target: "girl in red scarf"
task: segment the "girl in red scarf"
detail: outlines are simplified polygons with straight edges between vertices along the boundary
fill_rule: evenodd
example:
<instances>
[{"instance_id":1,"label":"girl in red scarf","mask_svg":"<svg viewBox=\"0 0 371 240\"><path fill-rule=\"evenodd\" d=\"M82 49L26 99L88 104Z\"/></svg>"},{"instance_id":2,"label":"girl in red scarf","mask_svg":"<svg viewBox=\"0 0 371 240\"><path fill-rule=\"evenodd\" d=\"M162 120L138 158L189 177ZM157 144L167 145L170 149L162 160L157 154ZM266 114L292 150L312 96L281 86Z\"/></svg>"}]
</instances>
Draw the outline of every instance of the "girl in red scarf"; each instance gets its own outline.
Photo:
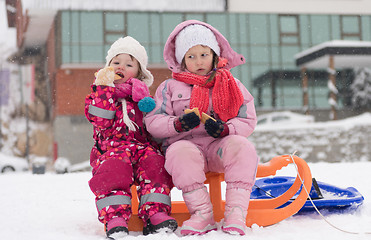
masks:
<instances>
[{"instance_id":1,"label":"girl in red scarf","mask_svg":"<svg viewBox=\"0 0 371 240\"><path fill-rule=\"evenodd\" d=\"M256 116L253 98L241 82L233 77L229 70L245 62L244 57L233 51L228 42L216 29L209 25L199 21L191 20L179 24L170 35L165 45L164 58L173 74L171 79L164 81L157 89L155 97L157 107L145 117L145 123L149 132L155 137L162 139L166 157L165 167L172 177L175 186L182 191L184 200L192 217L184 222L180 232L184 235L195 234L203 234L217 229L214 219L209 195L204 185L205 173L210 171L224 173L227 185L226 194L225 217L221 227L224 232L235 234L244 235L246 231L245 223L251 190L255 180L258 158L253 144L246 139L254 130L256 123ZM206 120L204 116L212 116ZM192 112L188 109L198 109Z\"/></svg>"}]
</instances>

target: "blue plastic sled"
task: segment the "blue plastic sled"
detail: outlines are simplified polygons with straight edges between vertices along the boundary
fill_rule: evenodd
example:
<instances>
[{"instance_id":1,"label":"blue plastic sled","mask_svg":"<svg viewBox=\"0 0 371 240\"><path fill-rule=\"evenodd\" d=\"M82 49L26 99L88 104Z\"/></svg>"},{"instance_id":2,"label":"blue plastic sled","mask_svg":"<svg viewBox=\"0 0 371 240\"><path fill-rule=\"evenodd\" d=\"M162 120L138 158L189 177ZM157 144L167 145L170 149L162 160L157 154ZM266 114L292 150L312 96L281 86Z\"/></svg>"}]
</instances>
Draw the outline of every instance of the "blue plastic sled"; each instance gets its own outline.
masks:
<instances>
[{"instance_id":1,"label":"blue plastic sled","mask_svg":"<svg viewBox=\"0 0 371 240\"><path fill-rule=\"evenodd\" d=\"M344 189L318 181L318 183L313 177L313 184L309 195L315 205L319 209L325 209L330 211L348 209L355 209L363 203L364 197L355 188L351 187ZM278 197L289 189L295 180L295 177L276 176L274 177L270 177L257 179L255 185L252 190L251 199L266 199ZM315 211L315 209L312 204L308 199L299 211L301 213ZM284 207L292 201L290 201L280 207Z\"/></svg>"}]
</instances>

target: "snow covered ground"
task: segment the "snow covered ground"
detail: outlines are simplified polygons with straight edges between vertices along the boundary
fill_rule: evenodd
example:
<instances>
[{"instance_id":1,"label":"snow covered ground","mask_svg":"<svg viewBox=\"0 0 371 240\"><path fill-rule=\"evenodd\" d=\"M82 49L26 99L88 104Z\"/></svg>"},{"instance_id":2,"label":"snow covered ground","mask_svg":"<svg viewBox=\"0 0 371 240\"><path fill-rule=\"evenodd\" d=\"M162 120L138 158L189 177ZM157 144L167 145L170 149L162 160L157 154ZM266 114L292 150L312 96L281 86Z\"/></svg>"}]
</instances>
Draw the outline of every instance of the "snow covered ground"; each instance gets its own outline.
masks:
<instances>
[{"instance_id":1,"label":"snow covered ground","mask_svg":"<svg viewBox=\"0 0 371 240\"><path fill-rule=\"evenodd\" d=\"M13 240L21 239L86 240L105 240L102 224L98 222L94 202L94 196L90 191L87 183L90 178L90 173L86 172L63 174L56 174L50 171L43 175L35 175L28 172L24 173L0 174L0 187L1 191L0 198L1 207L0 229L0 239ZM371 181L370 174L371 166L371 162L335 163L317 163L309 164L313 175L317 180L345 188L353 185L365 198L364 203L357 210L343 213L337 213L325 214L326 219L337 227L347 231L362 233L355 235L342 232L329 225L316 213L293 216L273 226L263 227L253 226L244 237L232 236L224 233L220 230L208 234L204 236L192 236L182 237L182 239L214 239L218 240L239 239L259 240L282 239L319 239L324 238L328 240L371 239L371 235L362 232L371 232ZM162 240L180 239L179 233L142 236L140 232L132 232L126 239L147 239ZM295 176L295 167L291 166L280 171L278 175ZM172 195L173 199L178 200L181 196L178 190L174 189Z\"/></svg>"},{"instance_id":2,"label":"snow covered ground","mask_svg":"<svg viewBox=\"0 0 371 240\"><path fill-rule=\"evenodd\" d=\"M29 239L46 240L104 240L105 236L102 224L98 222L94 201L94 197L89 188L87 183L90 178L91 172L70 173L61 175L50 172L43 175L34 175L29 172L24 173L0 174L0 202L1 206L0 229L0 239L9 240ZM313 163L309 164L313 175L317 180L341 187L355 187L365 198L364 203L356 211L325 214L326 219L338 228L361 234L353 234L345 233L331 226L316 213L305 214L291 217L273 226L263 227L253 226L244 237L227 235L219 230L202 236L194 236L182 237L182 239L212 239L219 240L240 239L259 240L302 239L315 240L320 239L333 240L371 239L371 235L363 232L371 233L371 180L369 171L371 170L371 158L368 162L320 163ZM9 54L15 49L15 29L7 29L6 21L0 21L0 63L4 62L2 56ZM127 239L136 239L171 240L180 238L178 232L171 234L162 234L142 236L140 232L131 232ZM293 166L279 172L280 175L294 176L295 172ZM1 20L6 16L4 0L0 0L0 12ZM173 189L172 196L175 201L181 199L180 191ZM20 124L15 124L19 130Z\"/></svg>"}]
</instances>

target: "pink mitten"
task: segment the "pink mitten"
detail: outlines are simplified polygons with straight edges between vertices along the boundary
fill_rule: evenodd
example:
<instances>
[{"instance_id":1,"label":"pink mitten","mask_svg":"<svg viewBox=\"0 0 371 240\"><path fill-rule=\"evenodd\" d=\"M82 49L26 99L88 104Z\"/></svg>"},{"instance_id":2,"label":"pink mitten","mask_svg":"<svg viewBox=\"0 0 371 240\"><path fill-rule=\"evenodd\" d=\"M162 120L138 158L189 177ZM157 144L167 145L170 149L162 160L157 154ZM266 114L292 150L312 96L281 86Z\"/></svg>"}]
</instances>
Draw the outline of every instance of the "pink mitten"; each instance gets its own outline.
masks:
<instances>
[{"instance_id":1,"label":"pink mitten","mask_svg":"<svg viewBox=\"0 0 371 240\"><path fill-rule=\"evenodd\" d=\"M132 83L132 97L133 101L138 102L145 97L149 97L150 96L149 89L145 83L135 78L133 78L131 79Z\"/></svg>"}]
</instances>

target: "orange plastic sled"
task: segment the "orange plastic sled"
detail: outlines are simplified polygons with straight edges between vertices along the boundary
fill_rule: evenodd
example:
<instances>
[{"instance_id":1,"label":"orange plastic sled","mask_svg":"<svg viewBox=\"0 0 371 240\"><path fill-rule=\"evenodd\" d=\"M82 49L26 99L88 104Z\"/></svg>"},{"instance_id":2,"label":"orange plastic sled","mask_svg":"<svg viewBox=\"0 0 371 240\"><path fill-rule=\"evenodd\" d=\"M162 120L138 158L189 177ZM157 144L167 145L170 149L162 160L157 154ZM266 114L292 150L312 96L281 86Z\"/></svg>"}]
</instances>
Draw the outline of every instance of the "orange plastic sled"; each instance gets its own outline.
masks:
<instances>
[{"instance_id":1,"label":"orange plastic sled","mask_svg":"<svg viewBox=\"0 0 371 240\"><path fill-rule=\"evenodd\" d=\"M257 178L271 176L275 175L277 171L287 166L291 163L295 163L300 176L298 174L295 181L293 184L285 193L278 197L270 199L251 199L249 205L246 221L246 225L249 227L256 223L259 226L268 226L279 222L293 215L299 211L306 202L308 195L304 188L301 188L302 183L308 191L311 189L312 183L312 178L310 168L304 160L296 156L283 155L272 158L268 163L260 164L257 171ZM224 174L211 172L206 174L207 180L204 182L209 185L210 198L213 205L214 217L217 222L224 218L224 208L225 202L222 198L221 187L221 182L224 181ZM143 222L137 216L138 203L136 191L136 186L132 186L132 203L133 215L129 222L129 231L142 231L143 227ZM177 220L179 226L190 217L187 207L183 201L172 201L172 211L171 216ZM299 190L300 192L296 198L287 206L280 208L279 207L288 202Z\"/></svg>"}]
</instances>

